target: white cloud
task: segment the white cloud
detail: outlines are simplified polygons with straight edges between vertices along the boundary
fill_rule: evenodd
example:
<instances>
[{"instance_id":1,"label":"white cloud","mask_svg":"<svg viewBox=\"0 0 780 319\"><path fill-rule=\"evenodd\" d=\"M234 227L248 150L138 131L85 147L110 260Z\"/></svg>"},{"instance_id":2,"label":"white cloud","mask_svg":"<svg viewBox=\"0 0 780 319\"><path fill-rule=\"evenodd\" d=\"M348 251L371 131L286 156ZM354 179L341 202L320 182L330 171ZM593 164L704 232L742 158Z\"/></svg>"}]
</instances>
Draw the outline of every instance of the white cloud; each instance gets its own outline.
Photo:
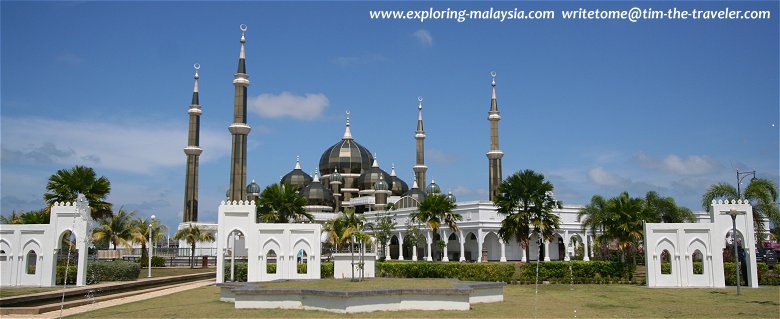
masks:
<instances>
[{"instance_id":1,"label":"white cloud","mask_svg":"<svg viewBox=\"0 0 780 319\"><path fill-rule=\"evenodd\" d=\"M457 197L465 197L463 198L458 198L459 201L470 198L479 197L487 197L488 191L482 188L471 188L463 186L457 186L451 189L445 190L445 193L450 191Z\"/></svg>"},{"instance_id":2,"label":"white cloud","mask_svg":"<svg viewBox=\"0 0 780 319\"><path fill-rule=\"evenodd\" d=\"M428 46L432 46L433 44L433 38L429 30L424 29L420 29L411 34L413 35L412 36L416 38L421 44Z\"/></svg>"},{"instance_id":3,"label":"white cloud","mask_svg":"<svg viewBox=\"0 0 780 319\"><path fill-rule=\"evenodd\" d=\"M5 117L3 121L3 162L29 161L41 164L86 165L98 168L105 168L119 171L149 174L160 168L182 166L186 158L182 151L187 141L187 126L161 122L155 123L143 120L137 120L120 123L77 121L69 121L32 117ZM204 150L200 161L209 161L229 154L230 148L229 135L221 130L217 131L201 129L200 145Z\"/></svg>"},{"instance_id":4,"label":"white cloud","mask_svg":"<svg viewBox=\"0 0 780 319\"><path fill-rule=\"evenodd\" d=\"M251 98L248 102L250 110L264 117L272 118L289 117L301 120L312 120L320 117L329 103L328 97L321 93L306 93L302 97L286 91L278 95L270 94L262 94L256 97Z\"/></svg>"},{"instance_id":5,"label":"white cloud","mask_svg":"<svg viewBox=\"0 0 780 319\"><path fill-rule=\"evenodd\" d=\"M620 186L624 187L629 185L631 183L630 179L625 178L618 175L607 172L604 168L600 167L596 167L588 170L588 176L590 181L600 186L606 186L615 187Z\"/></svg>"},{"instance_id":6,"label":"white cloud","mask_svg":"<svg viewBox=\"0 0 780 319\"><path fill-rule=\"evenodd\" d=\"M375 62L382 62L388 59L382 55L378 54L364 54L357 56L341 56L334 59L332 63L338 64L344 66L360 64L367 64Z\"/></svg>"},{"instance_id":7,"label":"white cloud","mask_svg":"<svg viewBox=\"0 0 780 319\"><path fill-rule=\"evenodd\" d=\"M723 167L719 162L707 156L692 155L684 159L672 153L662 160L660 160L648 154L639 153L636 158L643 167L659 169L681 175L688 176L698 176L705 175L719 171Z\"/></svg>"}]
</instances>

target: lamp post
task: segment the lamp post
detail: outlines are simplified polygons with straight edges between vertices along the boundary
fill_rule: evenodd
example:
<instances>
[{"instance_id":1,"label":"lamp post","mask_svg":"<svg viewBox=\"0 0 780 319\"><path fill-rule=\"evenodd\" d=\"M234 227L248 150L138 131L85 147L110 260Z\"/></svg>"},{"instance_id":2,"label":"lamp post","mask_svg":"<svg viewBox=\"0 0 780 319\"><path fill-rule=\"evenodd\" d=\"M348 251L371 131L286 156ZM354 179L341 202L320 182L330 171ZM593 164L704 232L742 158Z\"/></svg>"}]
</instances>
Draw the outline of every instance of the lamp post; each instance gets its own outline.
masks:
<instances>
[{"instance_id":1,"label":"lamp post","mask_svg":"<svg viewBox=\"0 0 780 319\"><path fill-rule=\"evenodd\" d=\"M737 179L737 181L738 195L740 199L744 199L744 197L742 193L741 192L741 181L746 177L750 175L752 175L752 179L750 180L755 180L756 178L756 172L755 170L746 172L741 172L737 169L736 173Z\"/></svg>"},{"instance_id":2,"label":"lamp post","mask_svg":"<svg viewBox=\"0 0 780 319\"><path fill-rule=\"evenodd\" d=\"M743 215L747 214L743 211L738 211L732 207L729 211L722 211L720 215L727 215L731 216L733 229L732 230L733 252L735 261L736 279L737 291L737 295L740 295L740 262L738 254L737 245L737 240L736 217L739 215Z\"/></svg>"},{"instance_id":3,"label":"lamp post","mask_svg":"<svg viewBox=\"0 0 780 319\"><path fill-rule=\"evenodd\" d=\"M149 230L149 243L148 264L148 278L152 278L151 270L152 250L152 238L153 224L156 216L152 215L150 219Z\"/></svg>"}]
</instances>

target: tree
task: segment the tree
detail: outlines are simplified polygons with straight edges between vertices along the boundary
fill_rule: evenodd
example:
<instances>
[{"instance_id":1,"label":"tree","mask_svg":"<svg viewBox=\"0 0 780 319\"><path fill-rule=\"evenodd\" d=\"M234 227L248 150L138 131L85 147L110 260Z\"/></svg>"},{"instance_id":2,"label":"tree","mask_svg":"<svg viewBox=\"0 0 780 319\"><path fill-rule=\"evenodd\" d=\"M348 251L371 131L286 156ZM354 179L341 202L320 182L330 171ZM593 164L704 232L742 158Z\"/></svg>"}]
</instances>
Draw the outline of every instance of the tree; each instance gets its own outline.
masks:
<instances>
[{"instance_id":1,"label":"tree","mask_svg":"<svg viewBox=\"0 0 780 319\"><path fill-rule=\"evenodd\" d=\"M553 239L556 231L559 227L560 217L552 212L554 208L562 208L562 203L552 196L554 187L541 173L537 173L532 170L525 170L511 175L499 185L498 192L494 199L494 204L497 208L498 213L508 216L502 221L499 235L503 241L508 242L513 238L524 247L527 259L530 260L529 244L528 240L533 232L538 234L542 238L549 240Z\"/></svg>"},{"instance_id":2,"label":"tree","mask_svg":"<svg viewBox=\"0 0 780 319\"><path fill-rule=\"evenodd\" d=\"M378 218L376 224L366 224L365 228L370 230L374 235L374 236L379 243L379 250L381 250L381 260L383 260L387 257L385 254L386 248L391 238L396 225L395 218L388 214Z\"/></svg>"},{"instance_id":3,"label":"tree","mask_svg":"<svg viewBox=\"0 0 780 319\"><path fill-rule=\"evenodd\" d=\"M755 230L759 243L763 241L763 235L766 231L765 219L769 219L775 225L780 224L780 212L778 208L778 187L771 180L764 178L751 179L750 184L744 189L743 198L748 200L753 208L753 215ZM719 183L711 186L702 197L702 208L709 211L712 200L736 200L740 198L736 188L729 184L725 183Z\"/></svg>"},{"instance_id":4,"label":"tree","mask_svg":"<svg viewBox=\"0 0 780 319\"><path fill-rule=\"evenodd\" d=\"M212 242L215 240L214 236L210 233L202 231L197 225L189 224L188 227L180 229L174 235L175 240L183 240L187 242L191 247L190 266L194 269L194 263L196 243L201 242Z\"/></svg>"},{"instance_id":5,"label":"tree","mask_svg":"<svg viewBox=\"0 0 780 319\"><path fill-rule=\"evenodd\" d=\"M128 212L121 207L118 212L115 214L104 217L99 220L99 226L94 229L92 236L93 240L96 241L108 240L113 245L113 249L116 250L118 245L130 247L128 242L131 238L132 225L131 221L135 214L135 211Z\"/></svg>"},{"instance_id":6,"label":"tree","mask_svg":"<svg viewBox=\"0 0 780 319\"><path fill-rule=\"evenodd\" d=\"M150 228L152 232L151 242L155 242L164 237L168 230L167 226L161 224L160 220L158 219L151 220L151 219L136 218L130 222L130 241L141 245L141 262L143 263L148 260L148 253L146 244L149 239ZM151 224L151 228L149 226Z\"/></svg>"},{"instance_id":7,"label":"tree","mask_svg":"<svg viewBox=\"0 0 780 319\"><path fill-rule=\"evenodd\" d=\"M606 227L606 235L611 239L616 241L621 252L621 262L625 262L625 254L633 248L638 246L639 241L643 239L643 229L646 218L645 201L640 198L631 198L627 192L622 192L619 196L611 198L607 203L606 210L608 217ZM636 257L634 261L636 264Z\"/></svg>"},{"instance_id":8,"label":"tree","mask_svg":"<svg viewBox=\"0 0 780 319\"><path fill-rule=\"evenodd\" d=\"M273 184L266 187L261 193L257 201L256 200L258 219L267 223L285 223L306 221L313 222L314 216L310 213L306 212L303 206L307 205L307 200L292 186L284 184Z\"/></svg>"},{"instance_id":9,"label":"tree","mask_svg":"<svg viewBox=\"0 0 780 319\"><path fill-rule=\"evenodd\" d=\"M582 223L582 230L590 229L592 237L595 241L600 242L602 259L606 258L608 246L608 240L607 236L603 236L606 232L604 227L608 218L606 208L607 201L601 195L594 195L591 199L590 203L583 208L578 214L577 220Z\"/></svg>"},{"instance_id":10,"label":"tree","mask_svg":"<svg viewBox=\"0 0 780 319\"><path fill-rule=\"evenodd\" d=\"M662 197L653 191L649 191L645 197L645 209L647 210L646 215L648 219L647 222L658 223L673 223L694 222L696 221L696 217L691 210L685 207L679 207L673 198L669 197Z\"/></svg>"},{"instance_id":11,"label":"tree","mask_svg":"<svg viewBox=\"0 0 780 319\"><path fill-rule=\"evenodd\" d=\"M404 244L410 246L412 251L412 257L416 255L417 248L420 242L424 239L424 235L418 226L411 221L411 219L407 219L406 226L407 231L404 237ZM403 249L403 247L399 247L399 251Z\"/></svg>"},{"instance_id":12,"label":"tree","mask_svg":"<svg viewBox=\"0 0 780 319\"><path fill-rule=\"evenodd\" d=\"M458 227L457 223L463 219L462 215L451 212L458 206L445 195L439 194L429 194L420 204L417 211L413 212L409 215L410 219L414 222L426 224L432 233L432 237L435 237L441 225L445 224L453 231L457 231Z\"/></svg>"},{"instance_id":13,"label":"tree","mask_svg":"<svg viewBox=\"0 0 780 319\"><path fill-rule=\"evenodd\" d=\"M112 205L105 201L111 190L110 182L106 177L102 176L98 178L94 170L85 166L75 166L70 169L64 169L58 170L55 174L50 177L46 187L47 191L43 196L44 200L50 208L55 202L72 202L76 200L78 192L84 194L89 203L91 210L91 214L94 219L99 219L111 215Z\"/></svg>"},{"instance_id":14,"label":"tree","mask_svg":"<svg viewBox=\"0 0 780 319\"><path fill-rule=\"evenodd\" d=\"M45 224L49 223L49 216L44 208L40 210L35 210L19 213L13 211L10 216L6 217L4 216L0 216L0 224Z\"/></svg>"},{"instance_id":15,"label":"tree","mask_svg":"<svg viewBox=\"0 0 780 319\"><path fill-rule=\"evenodd\" d=\"M16 211L12 211L11 215L7 217L5 216L0 215L0 224L22 224L22 222L20 216Z\"/></svg>"}]
</instances>

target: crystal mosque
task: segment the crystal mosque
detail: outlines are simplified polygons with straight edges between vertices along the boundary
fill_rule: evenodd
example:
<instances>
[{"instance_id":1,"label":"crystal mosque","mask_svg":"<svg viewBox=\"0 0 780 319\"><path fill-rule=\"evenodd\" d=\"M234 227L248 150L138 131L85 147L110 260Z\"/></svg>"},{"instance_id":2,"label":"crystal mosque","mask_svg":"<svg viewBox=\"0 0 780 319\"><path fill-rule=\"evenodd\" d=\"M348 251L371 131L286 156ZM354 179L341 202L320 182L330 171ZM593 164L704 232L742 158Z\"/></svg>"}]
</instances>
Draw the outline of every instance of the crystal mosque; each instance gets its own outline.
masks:
<instances>
[{"instance_id":1,"label":"crystal mosque","mask_svg":"<svg viewBox=\"0 0 780 319\"><path fill-rule=\"evenodd\" d=\"M423 225L417 225L424 233L425 240L413 247L404 241L410 223L409 216L429 194L441 193L441 187L434 181L427 182L424 143L426 136L423 123L423 97L418 97L416 131L412 137L416 140L416 160L413 166L414 178L410 184L397 176L395 164L391 165L389 174L367 147L360 144L351 132L349 115L347 111L344 133L340 140L323 151L317 169L312 176L303 171L298 159L290 171L281 178L280 183L298 189L308 203L304 208L315 217L316 223L325 223L349 206L365 216L367 222L376 222L379 217L389 215L394 217L396 224L393 236L385 254L392 260L493 261L526 261L526 254L518 241L503 242L497 234L504 216L498 214L491 200L502 180L502 152L499 147L499 123L501 119L496 91L496 72L491 72L491 96L487 109L490 143L486 153L489 175L489 199L460 203L452 193L445 195L458 206L453 212L464 216L457 231L443 226L435 235ZM227 201L252 201L260 195L261 187L253 180L248 183L246 174L247 152L247 141L251 128L247 121L247 89L250 83L246 67L246 26L242 25L238 66L233 80L234 92L233 122L228 126L232 139L230 182L226 195ZM591 240L576 218L582 206L565 206L554 211L561 217L561 226L555 239L538 245L530 245L530 259L569 260L578 248L584 261L592 257ZM197 223L206 230L216 232L216 225L198 222L198 158L202 151L198 144L201 109L198 92L198 65L196 64L192 99L189 108L189 126L188 143L184 150L187 157L183 221L180 228L192 223ZM533 236L529 242L539 242ZM443 240L446 245L434 245ZM242 251L240 243L235 250Z\"/></svg>"}]
</instances>

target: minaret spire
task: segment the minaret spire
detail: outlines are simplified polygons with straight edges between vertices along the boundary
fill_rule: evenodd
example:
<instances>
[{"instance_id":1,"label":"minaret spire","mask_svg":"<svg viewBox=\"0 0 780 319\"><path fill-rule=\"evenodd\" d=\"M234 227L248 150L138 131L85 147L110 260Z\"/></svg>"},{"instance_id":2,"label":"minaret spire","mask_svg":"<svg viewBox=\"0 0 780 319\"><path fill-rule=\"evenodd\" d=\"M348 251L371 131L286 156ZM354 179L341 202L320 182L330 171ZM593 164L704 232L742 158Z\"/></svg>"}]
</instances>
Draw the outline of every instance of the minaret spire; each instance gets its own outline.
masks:
<instances>
[{"instance_id":1,"label":"minaret spire","mask_svg":"<svg viewBox=\"0 0 780 319\"><path fill-rule=\"evenodd\" d=\"M249 85L249 77L246 72L245 55L245 34L247 27L244 23L239 26L242 33L240 41L241 47L237 72L234 76L233 84L235 89L234 100L234 114L233 123L229 126L229 130L232 135L232 148L231 163L230 186L228 199L234 201L247 199L246 187L247 137L252 128L247 123L247 88Z\"/></svg>"},{"instance_id":2,"label":"minaret spire","mask_svg":"<svg viewBox=\"0 0 780 319\"><path fill-rule=\"evenodd\" d=\"M202 112L199 102L198 82L200 65L196 62L194 65L195 72L194 79L194 85L191 104L188 111L189 115L188 144L183 150L187 157L185 184L185 195L183 211L183 222L197 222L198 218L198 177L199 155L203 152L199 145L199 138L200 116Z\"/></svg>"},{"instance_id":3,"label":"minaret spire","mask_svg":"<svg viewBox=\"0 0 780 319\"><path fill-rule=\"evenodd\" d=\"M490 150L486 154L489 160L489 200L493 200L498 191L498 187L502 180L502 162L503 152L499 149L498 128L498 123L501 119L496 98L495 81L496 73L494 70L491 74L492 80L491 84L492 88L491 105L488 119L490 122Z\"/></svg>"},{"instance_id":4,"label":"minaret spire","mask_svg":"<svg viewBox=\"0 0 780 319\"><path fill-rule=\"evenodd\" d=\"M423 128L422 111L422 107L423 97L419 95L418 100L418 115L417 128L415 136L416 142L416 163L413 167L415 174L415 182L419 185L425 185L425 176L427 169L427 167L424 162L424 140L426 136Z\"/></svg>"},{"instance_id":5,"label":"minaret spire","mask_svg":"<svg viewBox=\"0 0 780 319\"><path fill-rule=\"evenodd\" d=\"M350 128L350 111L346 111L346 123L345 132L343 136L343 138L344 140L349 139L353 139Z\"/></svg>"}]
</instances>

